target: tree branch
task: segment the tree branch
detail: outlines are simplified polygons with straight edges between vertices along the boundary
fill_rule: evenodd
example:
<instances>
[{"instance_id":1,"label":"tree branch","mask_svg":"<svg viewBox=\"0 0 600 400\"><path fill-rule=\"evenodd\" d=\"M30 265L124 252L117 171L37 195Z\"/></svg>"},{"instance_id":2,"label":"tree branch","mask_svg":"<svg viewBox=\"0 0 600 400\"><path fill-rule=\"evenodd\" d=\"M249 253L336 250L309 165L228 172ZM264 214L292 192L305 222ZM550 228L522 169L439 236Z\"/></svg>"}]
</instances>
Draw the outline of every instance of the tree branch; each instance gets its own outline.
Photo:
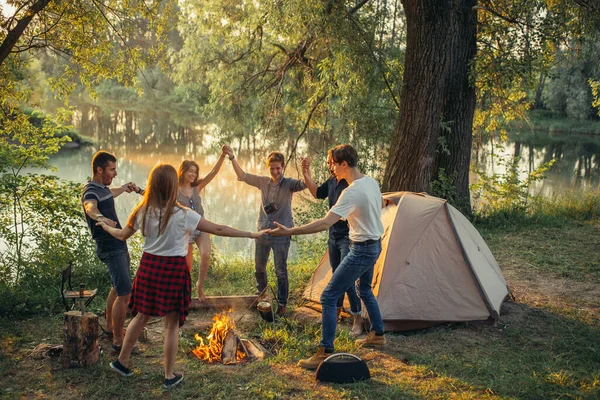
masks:
<instances>
[{"instance_id":1,"label":"tree branch","mask_svg":"<svg viewBox=\"0 0 600 400\"><path fill-rule=\"evenodd\" d=\"M18 21L15 27L9 31L4 40L0 46L0 66L11 52L29 24L35 16L39 13L49 4L51 0L38 0L28 9L24 17Z\"/></svg>"},{"instance_id":2,"label":"tree branch","mask_svg":"<svg viewBox=\"0 0 600 400\"><path fill-rule=\"evenodd\" d=\"M347 15L346 15L347 17L352 15L355 13L367 3L371 0L362 0L362 1L358 3L358 4L348 11Z\"/></svg>"}]
</instances>

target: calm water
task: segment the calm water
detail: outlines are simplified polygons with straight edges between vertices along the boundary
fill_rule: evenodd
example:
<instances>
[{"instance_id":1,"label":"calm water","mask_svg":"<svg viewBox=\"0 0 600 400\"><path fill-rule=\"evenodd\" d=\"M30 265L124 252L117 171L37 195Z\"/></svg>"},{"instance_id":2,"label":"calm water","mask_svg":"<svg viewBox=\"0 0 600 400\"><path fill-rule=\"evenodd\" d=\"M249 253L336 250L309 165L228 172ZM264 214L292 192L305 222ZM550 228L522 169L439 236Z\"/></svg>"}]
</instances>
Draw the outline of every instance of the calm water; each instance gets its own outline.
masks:
<instances>
[{"instance_id":1,"label":"calm water","mask_svg":"<svg viewBox=\"0 0 600 400\"><path fill-rule=\"evenodd\" d=\"M80 132L94 139L100 148L113 152L118 158L117 167L118 175L114 182L114 186L133 181L144 188L151 168L158 163L169 163L177 168L183 159L194 159L200 166L200 176L205 175L211 170L218 157L219 147L211 138L215 136L216 127L188 128L175 123L173 117L159 112L130 113L118 112L103 116L97 109L88 108L75 114L74 125ZM473 166L490 174L504 174L507 170L499 161L509 162L517 157L521 177L525 178L529 172L554 158L558 161L546 174L546 179L533 185L530 191L548 196L569 190L582 191L599 189L600 179L600 138L579 135L557 136L530 133L526 135L513 134L508 142L501 146L491 142L484 143L472 154ZM245 230L254 230L260 201L258 190L238 181L227 158L220 172L202 193L206 218L217 223L225 224ZM97 148L65 149L51 158L51 163L58 168L57 175L63 178L81 182L85 182L91 175L90 159ZM232 144L238 161L244 170L251 173L267 175L268 171L263 162L268 150L248 150L252 148L267 148L275 150L279 147L256 138L245 142L237 141ZM250 256L254 253L252 240L214 237L214 241L220 251ZM141 198L137 195L124 193L115 200L120 220L124 223L129 213ZM308 199L310 195L305 191L295 196L294 206L298 206L303 198ZM298 177L298 169L287 167L286 176ZM471 177L472 183L479 178L473 173ZM240 147L245 150L238 155ZM287 153L283 146L280 151Z\"/></svg>"},{"instance_id":2,"label":"calm water","mask_svg":"<svg viewBox=\"0 0 600 400\"><path fill-rule=\"evenodd\" d=\"M569 190L579 192L600 190L600 137L573 134L565 135L553 135L546 133L524 134L512 133L509 142L500 146L489 141L481 146L479 151L475 150L472 159L473 166L484 171L489 175L506 173L506 162L511 162L516 159L520 173L521 180L527 178L528 174L551 160L556 160L552 168L546 171L544 180L532 184L531 193L550 196L562 193ZM472 173L471 182L477 181L477 176Z\"/></svg>"}]
</instances>

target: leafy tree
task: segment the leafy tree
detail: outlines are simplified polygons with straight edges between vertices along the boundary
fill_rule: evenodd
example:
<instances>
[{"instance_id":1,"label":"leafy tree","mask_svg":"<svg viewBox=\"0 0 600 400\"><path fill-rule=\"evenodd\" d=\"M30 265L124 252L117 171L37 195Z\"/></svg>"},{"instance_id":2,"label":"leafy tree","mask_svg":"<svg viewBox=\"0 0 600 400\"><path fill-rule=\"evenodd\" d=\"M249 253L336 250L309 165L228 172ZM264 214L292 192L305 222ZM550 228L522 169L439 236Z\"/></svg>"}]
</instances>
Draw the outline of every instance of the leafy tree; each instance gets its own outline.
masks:
<instances>
[{"instance_id":1,"label":"leafy tree","mask_svg":"<svg viewBox=\"0 0 600 400\"><path fill-rule=\"evenodd\" d=\"M195 100L199 110L220 128L224 136L231 138L255 137L267 144L284 142L290 155L295 153L299 139L304 138L314 145L309 151L320 154L335 140L351 141L363 149L368 147L380 153L376 147L364 144L382 142L390 135L397 110L398 75L397 70L403 39L398 4L386 1L350 3L340 2L309 2L302 0L275 2L234 3L219 0L210 2L185 2L182 8L185 17L179 28L184 41L175 63L175 82L188 86L190 99ZM390 53L396 54L393 65L388 64Z\"/></svg>"},{"instance_id":2,"label":"leafy tree","mask_svg":"<svg viewBox=\"0 0 600 400\"><path fill-rule=\"evenodd\" d=\"M574 119L591 119L598 116L592 104L593 97L591 81L600 79L600 64L598 57L599 46L594 42L583 40L571 41L569 48L565 46L558 50L556 65L549 72L549 81L545 86L543 97L544 105L558 114Z\"/></svg>"}]
</instances>

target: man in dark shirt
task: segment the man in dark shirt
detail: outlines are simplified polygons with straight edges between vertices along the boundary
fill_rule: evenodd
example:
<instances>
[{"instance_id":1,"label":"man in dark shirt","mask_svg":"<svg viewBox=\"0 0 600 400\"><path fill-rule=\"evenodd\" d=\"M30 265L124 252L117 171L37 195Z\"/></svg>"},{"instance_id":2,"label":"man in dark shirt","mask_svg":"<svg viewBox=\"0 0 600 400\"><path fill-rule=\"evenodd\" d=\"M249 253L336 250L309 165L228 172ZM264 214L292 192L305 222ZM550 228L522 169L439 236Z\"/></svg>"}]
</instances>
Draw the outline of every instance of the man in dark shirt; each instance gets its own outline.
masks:
<instances>
[{"instance_id":1,"label":"man in dark shirt","mask_svg":"<svg viewBox=\"0 0 600 400\"><path fill-rule=\"evenodd\" d=\"M98 151L93 157L92 162L93 178L85 185L81 199L85 214L86 220L96 244L96 252L98 257L109 269L112 286L107 299L106 316L106 331L112 333L114 350L120 350L124 336L124 323L129 299L132 288L130 276L130 259L126 243L115 238L95 224L99 221L104 221L114 227L121 228L115 208L114 198L125 192L129 193L133 191L141 195L143 191L134 183L130 182L116 188L108 187L117 175L116 166L116 156L104 151Z\"/></svg>"},{"instance_id":2,"label":"man in dark shirt","mask_svg":"<svg viewBox=\"0 0 600 400\"><path fill-rule=\"evenodd\" d=\"M333 161L330 149L327 156L327 167L332 175L322 184L318 187L312 179L310 169L310 162L307 158L302 160L302 170L305 184L315 199L328 199L330 210L336 203L343 190L347 188L348 184L345 179L338 179L335 175L333 168ZM329 228L328 250L329 256L329 260L333 273L337 268L341 261L349 253L349 228L346 220L339 220ZM362 334L363 330L363 320L361 314L361 302L357 294L354 284L346 290L353 319L353 326L351 331L351 335L356 337ZM338 316L343 308L344 294L337 300Z\"/></svg>"}]
</instances>

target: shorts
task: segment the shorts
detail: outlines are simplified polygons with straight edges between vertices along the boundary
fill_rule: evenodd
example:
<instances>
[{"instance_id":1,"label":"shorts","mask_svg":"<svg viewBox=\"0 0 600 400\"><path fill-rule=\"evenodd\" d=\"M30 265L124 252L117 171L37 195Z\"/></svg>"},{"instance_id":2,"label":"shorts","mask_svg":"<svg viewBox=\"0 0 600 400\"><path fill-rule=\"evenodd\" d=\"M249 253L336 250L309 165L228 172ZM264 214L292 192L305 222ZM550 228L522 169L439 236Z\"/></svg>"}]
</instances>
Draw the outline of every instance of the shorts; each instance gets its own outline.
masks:
<instances>
[{"instance_id":1,"label":"shorts","mask_svg":"<svg viewBox=\"0 0 600 400\"><path fill-rule=\"evenodd\" d=\"M130 275L130 257L127 248L123 249L115 250L103 250L97 251L97 256L108 268L112 285L115 289L117 293L117 296L124 296L130 294L132 290L132 285Z\"/></svg>"},{"instance_id":2,"label":"shorts","mask_svg":"<svg viewBox=\"0 0 600 400\"><path fill-rule=\"evenodd\" d=\"M202 233L202 231L196 230L191 234L190 235L189 242L187 243L191 244L195 243L196 238L198 238Z\"/></svg>"}]
</instances>

